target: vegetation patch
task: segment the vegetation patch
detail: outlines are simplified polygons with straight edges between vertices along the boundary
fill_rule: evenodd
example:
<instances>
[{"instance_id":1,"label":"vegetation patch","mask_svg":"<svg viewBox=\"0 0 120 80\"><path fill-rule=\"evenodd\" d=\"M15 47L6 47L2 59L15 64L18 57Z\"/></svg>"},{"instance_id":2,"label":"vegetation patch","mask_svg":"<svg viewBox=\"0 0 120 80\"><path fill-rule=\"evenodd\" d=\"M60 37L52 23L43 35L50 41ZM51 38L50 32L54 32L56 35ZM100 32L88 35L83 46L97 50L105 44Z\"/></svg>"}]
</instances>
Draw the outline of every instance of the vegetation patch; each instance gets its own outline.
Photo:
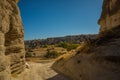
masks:
<instances>
[{"instance_id":1,"label":"vegetation patch","mask_svg":"<svg viewBox=\"0 0 120 80\"><path fill-rule=\"evenodd\" d=\"M28 57L32 57L32 53L28 52L26 52L25 57L27 58Z\"/></svg>"},{"instance_id":2,"label":"vegetation patch","mask_svg":"<svg viewBox=\"0 0 120 80\"><path fill-rule=\"evenodd\" d=\"M61 53L55 52L57 51L53 51L49 52L49 50L44 57L49 58L56 58L61 55L59 54Z\"/></svg>"},{"instance_id":3,"label":"vegetation patch","mask_svg":"<svg viewBox=\"0 0 120 80\"><path fill-rule=\"evenodd\" d=\"M71 50L75 49L81 45L79 44L71 44L64 42L60 42L57 46L57 47L61 47L67 49L67 51L71 51Z\"/></svg>"}]
</instances>

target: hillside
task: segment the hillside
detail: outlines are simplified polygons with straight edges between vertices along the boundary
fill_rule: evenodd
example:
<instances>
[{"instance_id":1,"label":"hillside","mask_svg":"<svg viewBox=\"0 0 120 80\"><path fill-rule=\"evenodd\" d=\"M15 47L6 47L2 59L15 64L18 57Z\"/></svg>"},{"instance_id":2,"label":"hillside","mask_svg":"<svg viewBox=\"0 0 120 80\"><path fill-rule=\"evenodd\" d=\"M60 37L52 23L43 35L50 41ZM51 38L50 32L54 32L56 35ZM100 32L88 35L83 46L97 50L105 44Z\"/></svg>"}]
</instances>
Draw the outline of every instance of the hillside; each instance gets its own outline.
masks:
<instances>
[{"instance_id":1,"label":"hillside","mask_svg":"<svg viewBox=\"0 0 120 80\"><path fill-rule=\"evenodd\" d=\"M29 56L30 59L30 57L34 58L33 57L37 59L37 58L46 59L52 58L56 58L60 56L69 52L69 51L77 49L84 41L93 39L97 38L96 37L95 33L94 35L77 35L69 36L61 37L49 38L42 40L44 39L32 40L25 41L26 55L27 61Z\"/></svg>"},{"instance_id":2,"label":"hillside","mask_svg":"<svg viewBox=\"0 0 120 80\"><path fill-rule=\"evenodd\" d=\"M44 46L45 45L53 45L57 44L61 42L66 42L72 44L79 44L83 42L84 40L90 38L88 39L92 39L96 37L96 34L89 34L87 35L76 35L61 37L56 37L44 39L40 39L30 40L26 40L25 42L25 46L29 48L39 48Z\"/></svg>"}]
</instances>

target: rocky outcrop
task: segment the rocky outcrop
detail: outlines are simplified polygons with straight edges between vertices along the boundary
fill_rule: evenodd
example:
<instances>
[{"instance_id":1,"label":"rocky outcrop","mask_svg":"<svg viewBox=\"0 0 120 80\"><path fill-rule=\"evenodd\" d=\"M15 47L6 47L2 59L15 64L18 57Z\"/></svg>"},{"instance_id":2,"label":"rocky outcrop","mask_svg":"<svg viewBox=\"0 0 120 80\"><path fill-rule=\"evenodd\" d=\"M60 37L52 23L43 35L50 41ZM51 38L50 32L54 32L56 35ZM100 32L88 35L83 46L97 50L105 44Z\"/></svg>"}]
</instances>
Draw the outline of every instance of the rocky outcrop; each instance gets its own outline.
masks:
<instances>
[{"instance_id":1,"label":"rocky outcrop","mask_svg":"<svg viewBox=\"0 0 120 80\"><path fill-rule=\"evenodd\" d=\"M71 56L71 54L67 54L62 56L53 66L53 69L60 73L70 77L73 80L120 80L120 43L120 0L104 0L103 7L103 9L101 17L99 21L99 23L101 26L100 32L97 38L95 39L86 41L82 47L81 45L81 47L77 53Z\"/></svg>"},{"instance_id":2,"label":"rocky outcrop","mask_svg":"<svg viewBox=\"0 0 120 80\"><path fill-rule=\"evenodd\" d=\"M102 13L100 18L98 22L101 26L100 31L105 31L118 26L120 25L120 0L104 0L102 9Z\"/></svg>"},{"instance_id":3,"label":"rocky outcrop","mask_svg":"<svg viewBox=\"0 0 120 80\"><path fill-rule=\"evenodd\" d=\"M25 60L24 56L25 52L24 47L24 42L23 38L24 36L23 27L20 15L19 9L17 5L17 4L19 0L0 0L0 80L10 80L11 75L16 75L23 71L25 67Z\"/></svg>"},{"instance_id":4,"label":"rocky outcrop","mask_svg":"<svg viewBox=\"0 0 120 80\"><path fill-rule=\"evenodd\" d=\"M97 47L93 49L89 49L94 51L86 53L83 52L79 52L81 53L74 55L68 54L66 55L68 56L64 55L53 65L53 69L59 73L60 73L71 78L73 80L120 80L120 67L119 69L120 65L120 44L117 43L120 41L120 39L116 39L114 42L110 42L110 43L106 45L106 44L98 46L95 46Z\"/></svg>"}]
</instances>

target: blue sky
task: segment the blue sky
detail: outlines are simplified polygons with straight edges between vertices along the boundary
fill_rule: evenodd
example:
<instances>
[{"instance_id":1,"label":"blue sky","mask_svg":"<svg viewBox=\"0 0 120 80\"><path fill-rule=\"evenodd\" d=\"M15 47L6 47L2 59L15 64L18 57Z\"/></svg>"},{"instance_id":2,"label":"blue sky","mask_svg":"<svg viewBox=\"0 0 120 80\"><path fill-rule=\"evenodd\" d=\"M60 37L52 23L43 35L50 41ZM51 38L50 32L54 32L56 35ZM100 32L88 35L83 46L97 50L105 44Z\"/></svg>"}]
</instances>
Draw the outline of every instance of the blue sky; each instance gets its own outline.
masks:
<instances>
[{"instance_id":1,"label":"blue sky","mask_svg":"<svg viewBox=\"0 0 120 80\"><path fill-rule=\"evenodd\" d=\"M85 34L91 34L98 33L99 29L99 24L98 26L97 22L100 16L102 7L102 0L21 0L19 3L20 11L21 9L21 14L23 22L25 33L25 40L34 39L45 38L50 37L54 37L70 35Z\"/></svg>"}]
</instances>

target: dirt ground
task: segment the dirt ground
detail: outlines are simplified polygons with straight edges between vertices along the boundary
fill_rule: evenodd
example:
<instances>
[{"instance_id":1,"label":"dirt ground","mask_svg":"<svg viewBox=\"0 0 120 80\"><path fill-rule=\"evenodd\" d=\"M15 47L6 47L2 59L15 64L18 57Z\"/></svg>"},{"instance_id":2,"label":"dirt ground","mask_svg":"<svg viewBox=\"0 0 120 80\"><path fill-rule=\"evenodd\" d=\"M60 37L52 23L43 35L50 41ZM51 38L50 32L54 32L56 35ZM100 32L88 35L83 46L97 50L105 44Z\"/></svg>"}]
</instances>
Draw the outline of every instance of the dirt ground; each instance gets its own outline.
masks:
<instances>
[{"instance_id":1,"label":"dirt ground","mask_svg":"<svg viewBox=\"0 0 120 80\"><path fill-rule=\"evenodd\" d=\"M12 78L11 80L71 80L66 77L60 74L59 74L53 70L52 69L51 67L54 62L46 62L42 63L28 62L29 66L30 65L29 69L27 69L21 74L17 76Z\"/></svg>"}]
</instances>

